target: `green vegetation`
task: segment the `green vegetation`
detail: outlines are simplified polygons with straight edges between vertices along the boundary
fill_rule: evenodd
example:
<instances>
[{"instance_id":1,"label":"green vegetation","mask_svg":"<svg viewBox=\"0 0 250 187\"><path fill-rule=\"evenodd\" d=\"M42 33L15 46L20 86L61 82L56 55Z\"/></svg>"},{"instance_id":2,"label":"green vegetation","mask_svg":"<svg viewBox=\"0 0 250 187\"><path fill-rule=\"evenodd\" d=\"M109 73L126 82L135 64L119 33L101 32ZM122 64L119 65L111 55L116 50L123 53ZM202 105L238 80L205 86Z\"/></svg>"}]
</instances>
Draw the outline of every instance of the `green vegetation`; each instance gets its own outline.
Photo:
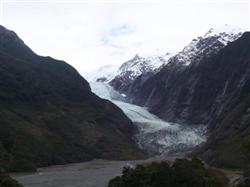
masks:
<instances>
[{"instance_id":1,"label":"green vegetation","mask_svg":"<svg viewBox=\"0 0 250 187\"><path fill-rule=\"evenodd\" d=\"M243 142L241 147L242 147L243 150L245 155L245 160L244 158L245 162L244 173L245 177L250 177L250 136L248 136Z\"/></svg>"},{"instance_id":2,"label":"green vegetation","mask_svg":"<svg viewBox=\"0 0 250 187\"><path fill-rule=\"evenodd\" d=\"M0 187L22 187L22 185L21 185L16 181L14 180L10 177L0 168Z\"/></svg>"},{"instance_id":3,"label":"green vegetation","mask_svg":"<svg viewBox=\"0 0 250 187\"><path fill-rule=\"evenodd\" d=\"M248 136L243 142L241 146L241 147L243 150L245 154L245 160L244 173L244 177L242 181L236 186L239 187L250 187L250 136Z\"/></svg>"},{"instance_id":4,"label":"green vegetation","mask_svg":"<svg viewBox=\"0 0 250 187\"><path fill-rule=\"evenodd\" d=\"M214 172L210 169L206 169L201 161L197 159L192 159L191 161L183 159L177 159L171 167L167 162L163 162L159 163L155 162L148 165L138 165L135 169L125 167L123 170L122 176L118 176L110 181L108 187L221 187L225 186L216 176Z\"/></svg>"},{"instance_id":5,"label":"green vegetation","mask_svg":"<svg viewBox=\"0 0 250 187\"><path fill-rule=\"evenodd\" d=\"M250 112L249 108L250 100L250 94L246 98L242 98L239 100L233 100L229 102L224 108L217 122L215 122L215 127L211 133L206 144L200 148L200 153L197 154L209 164L220 168L233 169L237 169L237 170L241 169L245 166L246 158L246 151L243 151L242 147L242 143L247 137L250 133ZM244 94L250 93L250 91L244 91Z\"/></svg>"},{"instance_id":6,"label":"green vegetation","mask_svg":"<svg viewBox=\"0 0 250 187\"><path fill-rule=\"evenodd\" d=\"M244 181L239 183L237 186L238 187L250 187L250 179L248 179L244 180Z\"/></svg>"}]
</instances>

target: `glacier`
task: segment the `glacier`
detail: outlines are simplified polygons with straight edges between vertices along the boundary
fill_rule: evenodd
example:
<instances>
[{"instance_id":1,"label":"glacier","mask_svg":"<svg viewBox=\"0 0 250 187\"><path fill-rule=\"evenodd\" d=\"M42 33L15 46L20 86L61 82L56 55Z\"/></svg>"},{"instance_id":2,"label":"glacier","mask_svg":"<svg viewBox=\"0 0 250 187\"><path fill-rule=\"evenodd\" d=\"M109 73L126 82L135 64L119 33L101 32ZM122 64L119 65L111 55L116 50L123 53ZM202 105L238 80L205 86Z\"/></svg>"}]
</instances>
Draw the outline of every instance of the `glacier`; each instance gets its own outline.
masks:
<instances>
[{"instance_id":1,"label":"glacier","mask_svg":"<svg viewBox=\"0 0 250 187\"><path fill-rule=\"evenodd\" d=\"M147 108L124 102L124 96L116 91L109 85L105 83L101 82L96 82L92 81L94 82L90 82L91 89L95 94L104 99L106 99L112 102L116 105L123 110L123 111L131 121L138 127L138 131L133 138L140 148L147 152L150 156L163 155L181 155L186 153L191 150L196 146L206 141L206 127L203 125L195 126L195 127L173 123L168 122L164 121L148 111Z\"/></svg>"}]
</instances>

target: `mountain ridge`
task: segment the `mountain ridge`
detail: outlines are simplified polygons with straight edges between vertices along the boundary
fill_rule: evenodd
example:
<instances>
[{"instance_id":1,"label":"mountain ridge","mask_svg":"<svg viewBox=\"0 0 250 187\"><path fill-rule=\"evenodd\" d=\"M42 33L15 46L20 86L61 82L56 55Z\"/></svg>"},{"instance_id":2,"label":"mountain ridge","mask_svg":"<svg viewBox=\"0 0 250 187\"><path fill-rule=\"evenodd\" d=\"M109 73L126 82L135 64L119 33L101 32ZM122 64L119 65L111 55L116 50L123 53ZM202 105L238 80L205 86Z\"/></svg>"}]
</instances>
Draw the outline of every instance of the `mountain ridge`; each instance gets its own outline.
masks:
<instances>
[{"instance_id":1,"label":"mountain ridge","mask_svg":"<svg viewBox=\"0 0 250 187\"><path fill-rule=\"evenodd\" d=\"M122 94L128 95L127 100L130 102L136 102L130 98L137 94L133 90L137 90L138 84L142 84L148 79L161 70L165 66L171 66L172 63L174 67L175 65L182 69L186 67L180 67L190 65L194 61L200 61L205 55L212 56L229 43L235 40L241 36L244 29L234 27L227 25L223 25L225 26L210 29L202 36L200 36L194 39L178 53L177 52L167 53L163 55L153 55L146 57L137 54L131 59L123 63L120 67L112 66L112 70L108 71L106 69L108 68L101 67L90 80L93 81L97 80L107 82L118 91ZM135 103L143 105L143 103L139 102ZM105 71L100 70L105 69Z\"/></svg>"},{"instance_id":2,"label":"mountain ridge","mask_svg":"<svg viewBox=\"0 0 250 187\"><path fill-rule=\"evenodd\" d=\"M63 61L56 60L50 57L44 57L36 55L33 51L29 49L17 35L1 26L0 31L0 97L0 163L3 168L8 171L28 171L33 170L37 167L85 161L95 158L114 159L134 159L144 157L144 154L136 147L134 142L130 138L132 133L136 130L132 123L124 114L120 109L110 102L102 99L93 94L88 83L74 68Z\"/></svg>"}]
</instances>

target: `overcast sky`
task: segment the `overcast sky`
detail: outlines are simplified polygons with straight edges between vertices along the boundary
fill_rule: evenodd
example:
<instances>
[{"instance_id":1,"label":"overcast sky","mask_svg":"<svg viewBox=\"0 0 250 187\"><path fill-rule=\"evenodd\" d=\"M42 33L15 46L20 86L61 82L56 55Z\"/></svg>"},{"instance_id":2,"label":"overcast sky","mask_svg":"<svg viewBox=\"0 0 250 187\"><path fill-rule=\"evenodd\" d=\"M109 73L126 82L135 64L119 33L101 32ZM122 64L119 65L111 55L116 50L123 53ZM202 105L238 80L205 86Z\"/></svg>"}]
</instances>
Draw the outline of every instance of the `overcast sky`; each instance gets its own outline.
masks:
<instances>
[{"instance_id":1,"label":"overcast sky","mask_svg":"<svg viewBox=\"0 0 250 187\"><path fill-rule=\"evenodd\" d=\"M181 0L173 0L169 1L159 0L99 0L57 1L35 1L28 0L24 1L20 0L0 0L0 18L1 24L10 29L15 31L24 41L29 46L37 53L44 56L51 56L55 58L64 60L72 65L82 74L92 71L103 65L110 64L119 64L131 58L136 54L148 55L156 53L163 53L180 50L194 38L205 33L212 27L219 27L226 24L240 27L249 28L249 7L248 0L212 0L208 1L202 0L197 1Z\"/></svg>"}]
</instances>

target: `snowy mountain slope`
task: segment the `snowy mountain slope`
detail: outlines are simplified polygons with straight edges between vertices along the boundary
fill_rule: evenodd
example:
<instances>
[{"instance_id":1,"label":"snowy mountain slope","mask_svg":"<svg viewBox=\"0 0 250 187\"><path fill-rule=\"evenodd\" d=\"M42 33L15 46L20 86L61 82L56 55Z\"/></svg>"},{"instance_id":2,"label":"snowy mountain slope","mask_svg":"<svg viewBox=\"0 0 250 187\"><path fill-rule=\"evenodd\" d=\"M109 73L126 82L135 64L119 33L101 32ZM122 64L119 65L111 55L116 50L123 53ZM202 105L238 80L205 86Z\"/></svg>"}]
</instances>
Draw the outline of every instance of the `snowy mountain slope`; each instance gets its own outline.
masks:
<instances>
[{"instance_id":1,"label":"snowy mountain slope","mask_svg":"<svg viewBox=\"0 0 250 187\"><path fill-rule=\"evenodd\" d=\"M86 77L88 81L93 82L93 81L108 82L116 78L121 77L126 77L130 79L128 80L133 80L137 77L144 73L151 72L158 70L161 66L167 63L169 58L172 56L174 56L169 53L160 56L154 55L146 57L143 57L137 54L135 57L119 66L120 65L111 65L113 64L103 66L98 69L96 71L89 73Z\"/></svg>"},{"instance_id":2,"label":"snowy mountain slope","mask_svg":"<svg viewBox=\"0 0 250 187\"><path fill-rule=\"evenodd\" d=\"M125 92L125 94L129 96L131 101L139 105L153 106L157 105L161 105L164 99L166 100L166 96L165 92L169 94L173 94L170 99L169 103L173 104L173 99L180 90L175 93L169 92L169 88L175 88L183 83L183 80L177 83L177 80L184 79L186 73L191 72L195 72L196 67L198 67L208 59L213 57L230 43L236 40L242 36L244 29L237 28L226 25L215 29L211 29L206 33L202 36L198 37L194 39L177 54L169 59L166 65L158 72L150 77L150 79L146 79L145 81L140 77L136 79L130 83L130 89L126 89L130 92L129 93ZM190 90L189 91L190 96L193 91L195 86L195 79L192 75L187 81L192 86L187 86L186 90ZM188 107L191 100L189 100L183 104L182 108ZM169 115L173 115L171 109L169 109ZM183 91L182 95L183 94L187 94L187 91ZM185 116L187 113L184 111L182 115Z\"/></svg>"},{"instance_id":3,"label":"snowy mountain slope","mask_svg":"<svg viewBox=\"0 0 250 187\"><path fill-rule=\"evenodd\" d=\"M201 60L204 56L208 56L212 54L217 53L220 49L224 48L227 44L234 41L240 37L243 33L244 29L233 27L226 25L225 26L217 28L212 28L204 35L192 40L188 45L184 47L184 49L168 61L188 66L187 65L191 64L191 62Z\"/></svg>"},{"instance_id":4,"label":"snowy mountain slope","mask_svg":"<svg viewBox=\"0 0 250 187\"><path fill-rule=\"evenodd\" d=\"M159 71L162 67L168 63L169 58L170 58L175 54L171 53L166 53L166 54L159 56L156 55L147 57L142 57L138 55L135 56L135 57L128 61L122 64L117 73L117 75L108 83L112 86L117 90L122 93L126 90L128 90L129 85L137 78L144 75L149 74L154 74Z\"/></svg>"},{"instance_id":5,"label":"snowy mountain slope","mask_svg":"<svg viewBox=\"0 0 250 187\"><path fill-rule=\"evenodd\" d=\"M167 53L164 55L160 56L156 56L142 57L137 54L134 58L122 64L123 65L119 68L118 73L116 77L126 77L131 80L133 80L137 77L144 73L155 71L167 62L170 57L174 55L171 55L173 54Z\"/></svg>"},{"instance_id":6,"label":"snowy mountain slope","mask_svg":"<svg viewBox=\"0 0 250 187\"><path fill-rule=\"evenodd\" d=\"M160 71L164 67L168 66L172 68L181 70L192 64L192 66L196 66L203 59L212 56L216 54L229 43L239 38L243 34L243 29L233 27L227 25L215 29L211 29L206 33L202 36L198 37L194 39L178 53L172 54L167 53L166 55L160 56L154 56L146 58L141 57L137 55L132 59L124 63L119 69L116 76L109 82L114 89L131 97L136 94L142 85L149 79ZM133 99L128 99L133 103ZM140 102L136 104L144 104Z\"/></svg>"},{"instance_id":7,"label":"snowy mountain slope","mask_svg":"<svg viewBox=\"0 0 250 187\"><path fill-rule=\"evenodd\" d=\"M174 56L169 53L160 56L154 55L146 57L143 57L138 54L135 57L128 61L124 63L120 66L116 65L106 65L101 67L96 71L93 72L86 76L88 80L94 82L92 81L108 82L116 78L122 77L126 77L130 80L134 80L137 77L144 73L151 72L158 70L161 66L168 62L168 59L172 56Z\"/></svg>"}]
</instances>

